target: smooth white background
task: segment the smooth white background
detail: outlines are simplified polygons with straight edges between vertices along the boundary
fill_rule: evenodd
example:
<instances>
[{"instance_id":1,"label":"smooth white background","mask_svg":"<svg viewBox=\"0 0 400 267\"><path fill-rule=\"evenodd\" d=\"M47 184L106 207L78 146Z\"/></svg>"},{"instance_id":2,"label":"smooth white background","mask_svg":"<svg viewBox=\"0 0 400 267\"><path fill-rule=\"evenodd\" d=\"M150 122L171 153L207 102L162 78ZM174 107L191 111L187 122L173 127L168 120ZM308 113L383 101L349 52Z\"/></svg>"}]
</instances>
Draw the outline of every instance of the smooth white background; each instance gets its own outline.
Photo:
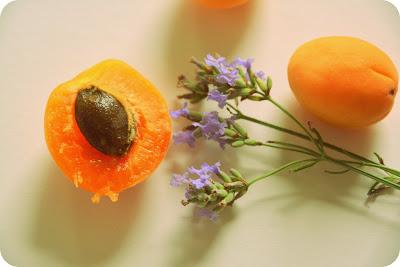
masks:
<instances>
[{"instance_id":1,"label":"smooth white background","mask_svg":"<svg viewBox=\"0 0 400 267\"><path fill-rule=\"evenodd\" d=\"M123 193L120 202L113 204L104 199L100 205L94 207L89 201L90 194L75 189L59 172L47 153L42 132L43 111L48 94L59 83L71 78L78 72L100 60L111 57L123 59L139 70L159 87L172 107L176 106L175 76L180 72L191 73L186 60L192 55L201 56L210 51L216 51L228 56L256 57L256 66L269 72L274 78L274 95L301 118L313 120L328 139L364 154L380 151L390 165L400 168L397 160L400 110L397 104L388 118L372 128L355 131L337 129L324 124L302 110L293 99L286 80L285 70L289 56L297 46L310 39L324 35L352 35L371 41L386 51L399 67L400 27L396 9L382 1L349 0L333 1L254 1L245 7L223 12L210 11L191 5L189 0L108 1L40 1L19 0L7 7L0 18L0 34L1 146L2 155L0 207L0 249L9 262L20 267L41 266L255 266L384 266L393 261L399 250L399 194L387 195L366 206L364 196L370 182L354 175L330 176L322 174L322 166L298 175L282 174L256 187L232 210L225 213L217 224L192 220L190 209L179 207L180 191L169 188L168 183L171 172L183 171L188 164L221 159L226 166L238 166L250 176L287 160L293 156L272 151L230 150L220 153L215 145L204 143L193 153L189 149L172 147L165 161L146 183ZM287 125L288 121L269 106L252 106L245 107L252 114ZM285 139L282 135L249 127L257 137L272 139Z\"/></svg>"}]
</instances>

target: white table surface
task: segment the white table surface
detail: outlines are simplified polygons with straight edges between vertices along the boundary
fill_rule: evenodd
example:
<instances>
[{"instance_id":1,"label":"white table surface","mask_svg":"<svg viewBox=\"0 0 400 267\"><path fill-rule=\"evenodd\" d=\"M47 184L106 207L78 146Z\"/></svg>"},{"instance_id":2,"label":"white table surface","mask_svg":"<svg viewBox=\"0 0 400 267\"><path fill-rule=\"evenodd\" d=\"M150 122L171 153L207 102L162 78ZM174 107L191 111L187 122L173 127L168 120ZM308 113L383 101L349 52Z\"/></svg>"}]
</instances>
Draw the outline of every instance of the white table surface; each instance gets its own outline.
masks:
<instances>
[{"instance_id":1,"label":"white table surface","mask_svg":"<svg viewBox=\"0 0 400 267\"><path fill-rule=\"evenodd\" d=\"M291 94L286 77L287 60L298 45L316 37L328 35L351 35L370 41L385 50L400 67L400 19L395 8L381 0L251 0L250 4L233 10L216 12L193 6L190 0L76 0L62 1L40 0L17 0L6 8L0 19L0 163L0 246L5 259L19 267L97 266L200 267L218 266L329 267L380 267L389 264L398 254L400 246L400 194L394 193L380 197L376 202L365 205L365 195L371 181L353 174L331 176L323 173L324 165L296 175L285 173L257 185L216 223L192 220L191 209L178 204L184 192L169 187L171 172L182 172L188 165L221 159L225 167L235 166L250 176L277 166L294 156L276 151L243 149L219 151L216 145L204 142L194 152L184 147L172 146L165 160L148 181L121 194L119 203L112 203L105 198L99 205L91 205L89 193L76 189L58 170L47 151L43 136L43 113L48 95L56 85L71 78L80 71L106 58L118 58L126 61L155 83L167 99L171 107L176 107L176 77L181 71L190 75L193 68L186 62L193 55L200 57L214 51L230 57L256 57L255 65L271 74L274 80L273 95L303 120L312 120L328 140L367 156L378 150L392 167L399 168L400 109L398 103L384 121L368 129L350 131L331 127L302 111ZM289 120L268 105L246 105L247 112L289 127ZM257 137L282 140L288 139L280 133L249 126L251 132Z\"/></svg>"}]
</instances>

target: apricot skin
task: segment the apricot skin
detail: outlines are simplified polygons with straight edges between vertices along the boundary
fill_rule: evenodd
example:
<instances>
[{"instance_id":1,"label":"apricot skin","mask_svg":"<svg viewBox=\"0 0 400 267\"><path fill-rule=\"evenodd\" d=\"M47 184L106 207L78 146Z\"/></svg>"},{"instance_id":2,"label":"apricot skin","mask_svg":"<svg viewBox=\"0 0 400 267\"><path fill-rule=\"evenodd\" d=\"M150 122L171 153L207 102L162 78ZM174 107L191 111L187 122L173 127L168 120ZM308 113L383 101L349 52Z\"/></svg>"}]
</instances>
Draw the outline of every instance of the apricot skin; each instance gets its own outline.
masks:
<instances>
[{"instance_id":1,"label":"apricot skin","mask_svg":"<svg viewBox=\"0 0 400 267\"><path fill-rule=\"evenodd\" d=\"M356 128L368 126L381 120L391 111L398 88L398 72L392 60L380 49L372 44L357 38L340 36L324 37L310 41L300 46L291 57L288 67L288 80L293 92L297 99L304 108L321 119L334 125L351 128Z\"/></svg>"},{"instance_id":2,"label":"apricot skin","mask_svg":"<svg viewBox=\"0 0 400 267\"><path fill-rule=\"evenodd\" d=\"M239 6L244 4L249 1L247 0L196 0L196 2L206 7L216 9L227 9Z\"/></svg>"}]
</instances>

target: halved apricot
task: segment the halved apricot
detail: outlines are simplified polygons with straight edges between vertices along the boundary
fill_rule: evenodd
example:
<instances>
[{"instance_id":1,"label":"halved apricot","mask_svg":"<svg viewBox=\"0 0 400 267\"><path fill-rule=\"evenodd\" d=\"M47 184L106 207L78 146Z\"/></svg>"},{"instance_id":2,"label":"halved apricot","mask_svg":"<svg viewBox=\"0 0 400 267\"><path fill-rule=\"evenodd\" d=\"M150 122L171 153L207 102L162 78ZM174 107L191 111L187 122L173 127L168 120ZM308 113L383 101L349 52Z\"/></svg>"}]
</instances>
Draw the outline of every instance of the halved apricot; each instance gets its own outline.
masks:
<instances>
[{"instance_id":1,"label":"halved apricot","mask_svg":"<svg viewBox=\"0 0 400 267\"><path fill-rule=\"evenodd\" d=\"M156 168L165 156L171 137L171 123L166 102L157 89L139 73L123 62L118 60L106 60L83 72L71 80L60 85L52 92L48 100L45 115L44 125L46 142L50 152L55 161L64 174L78 187L94 193L92 199L94 203L99 202L101 196L107 196L113 201L117 201L120 192L145 180Z\"/></svg>"}]
</instances>

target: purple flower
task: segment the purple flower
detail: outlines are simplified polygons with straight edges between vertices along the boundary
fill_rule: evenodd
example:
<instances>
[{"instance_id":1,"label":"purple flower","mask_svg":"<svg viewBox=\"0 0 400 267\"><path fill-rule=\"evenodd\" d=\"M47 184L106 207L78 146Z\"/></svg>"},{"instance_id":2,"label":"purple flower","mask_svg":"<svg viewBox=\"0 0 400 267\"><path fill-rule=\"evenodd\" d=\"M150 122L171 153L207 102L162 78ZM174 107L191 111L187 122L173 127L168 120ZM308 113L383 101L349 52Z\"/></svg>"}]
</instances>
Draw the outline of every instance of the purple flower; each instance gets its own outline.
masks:
<instances>
[{"instance_id":1,"label":"purple flower","mask_svg":"<svg viewBox=\"0 0 400 267\"><path fill-rule=\"evenodd\" d=\"M172 118L177 119L180 117L187 117L189 115L189 111L187 107L189 105L186 103L184 103L183 107L180 109L174 111L170 111L170 114Z\"/></svg>"},{"instance_id":2,"label":"purple flower","mask_svg":"<svg viewBox=\"0 0 400 267\"><path fill-rule=\"evenodd\" d=\"M191 184L197 189L201 189L205 187L206 186L211 184L209 180L209 176L207 179L205 176L200 178L192 180L191 179Z\"/></svg>"},{"instance_id":3,"label":"purple flower","mask_svg":"<svg viewBox=\"0 0 400 267\"><path fill-rule=\"evenodd\" d=\"M219 162L214 163L216 164L210 165L207 163L203 163L202 166L203 169L207 169L211 172L215 174L219 174L221 172L220 167L221 167L221 163Z\"/></svg>"},{"instance_id":4,"label":"purple flower","mask_svg":"<svg viewBox=\"0 0 400 267\"><path fill-rule=\"evenodd\" d=\"M233 65L228 63L225 58L221 57L213 57L212 55L208 54L204 60L207 65L213 67L218 71L218 75L216 76L216 80L221 83L226 84L233 86L238 77L238 70Z\"/></svg>"},{"instance_id":5,"label":"purple flower","mask_svg":"<svg viewBox=\"0 0 400 267\"><path fill-rule=\"evenodd\" d=\"M233 61L231 65L234 67L241 66L245 68L246 69L250 69L252 64L254 61L254 59L250 58L246 60L242 59L239 57Z\"/></svg>"},{"instance_id":6,"label":"purple flower","mask_svg":"<svg viewBox=\"0 0 400 267\"><path fill-rule=\"evenodd\" d=\"M220 70L224 70L227 66L228 63L224 57L215 57L209 54L208 54L204 60L204 61L207 65L211 67L215 67L219 72L223 72Z\"/></svg>"},{"instance_id":7,"label":"purple flower","mask_svg":"<svg viewBox=\"0 0 400 267\"><path fill-rule=\"evenodd\" d=\"M194 147L195 139L195 138L192 131L183 131L176 133L173 135L173 139L176 145L177 144L185 144L185 143L189 145L190 147Z\"/></svg>"},{"instance_id":8,"label":"purple flower","mask_svg":"<svg viewBox=\"0 0 400 267\"><path fill-rule=\"evenodd\" d=\"M218 112L214 111L210 112L205 112L203 118L200 123L195 122L191 125L195 126L200 127L204 136L209 139L214 139L214 138L223 136L224 132L224 129L226 125L224 122L220 122L219 119Z\"/></svg>"},{"instance_id":9,"label":"purple flower","mask_svg":"<svg viewBox=\"0 0 400 267\"><path fill-rule=\"evenodd\" d=\"M230 84L228 85L234 86L237 79L239 78L238 73L239 73L237 69L227 68L225 70L216 76L216 80L221 83L226 84Z\"/></svg>"},{"instance_id":10,"label":"purple flower","mask_svg":"<svg viewBox=\"0 0 400 267\"><path fill-rule=\"evenodd\" d=\"M222 109L226 105L227 97L227 96L223 94L219 91L216 88L208 93L208 96L207 100L213 100L217 102L218 102L218 107Z\"/></svg>"},{"instance_id":11,"label":"purple flower","mask_svg":"<svg viewBox=\"0 0 400 267\"><path fill-rule=\"evenodd\" d=\"M204 117L200 123L194 122L192 125L200 128L204 137L210 140L213 140L218 142L223 149L226 142L222 137L224 136L224 135L226 124L225 122L220 122L219 119L218 112L214 111L212 112L204 113Z\"/></svg>"},{"instance_id":12,"label":"purple flower","mask_svg":"<svg viewBox=\"0 0 400 267\"><path fill-rule=\"evenodd\" d=\"M181 175L179 174L173 174L173 176L170 182L170 185L174 187L178 187L184 184L188 184L190 182L189 177L189 173L185 172L185 173Z\"/></svg>"},{"instance_id":13,"label":"purple flower","mask_svg":"<svg viewBox=\"0 0 400 267\"><path fill-rule=\"evenodd\" d=\"M263 71L259 71L255 73L255 76L262 80L266 80L265 73Z\"/></svg>"},{"instance_id":14,"label":"purple flower","mask_svg":"<svg viewBox=\"0 0 400 267\"><path fill-rule=\"evenodd\" d=\"M222 66L226 66L227 64L226 59L223 57L213 57L212 55L208 54L204 60L204 61L208 66L217 68L218 69Z\"/></svg>"},{"instance_id":15,"label":"purple flower","mask_svg":"<svg viewBox=\"0 0 400 267\"><path fill-rule=\"evenodd\" d=\"M214 174L218 174L220 171L220 166L221 166L220 162L216 162L215 164L211 165L207 163L203 163L199 169L197 169L193 167L189 167L187 171L192 174L194 174L198 176L198 178L194 180L191 181L191 183L196 189L200 189L204 187L205 186L210 184L211 175L214 173Z\"/></svg>"},{"instance_id":16,"label":"purple flower","mask_svg":"<svg viewBox=\"0 0 400 267\"><path fill-rule=\"evenodd\" d=\"M214 163L216 164L210 165L207 163L203 163L200 168L201 169L197 169L193 167L189 167L188 170L189 173L195 174L199 176L199 177L206 176L210 176L209 173L219 174L220 170L221 163L219 162Z\"/></svg>"},{"instance_id":17,"label":"purple flower","mask_svg":"<svg viewBox=\"0 0 400 267\"><path fill-rule=\"evenodd\" d=\"M195 216L200 217L204 217L210 219L211 221L216 222L217 220L218 215L215 211L205 208L197 208L195 211Z\"/></svg>"}]
</instances>

